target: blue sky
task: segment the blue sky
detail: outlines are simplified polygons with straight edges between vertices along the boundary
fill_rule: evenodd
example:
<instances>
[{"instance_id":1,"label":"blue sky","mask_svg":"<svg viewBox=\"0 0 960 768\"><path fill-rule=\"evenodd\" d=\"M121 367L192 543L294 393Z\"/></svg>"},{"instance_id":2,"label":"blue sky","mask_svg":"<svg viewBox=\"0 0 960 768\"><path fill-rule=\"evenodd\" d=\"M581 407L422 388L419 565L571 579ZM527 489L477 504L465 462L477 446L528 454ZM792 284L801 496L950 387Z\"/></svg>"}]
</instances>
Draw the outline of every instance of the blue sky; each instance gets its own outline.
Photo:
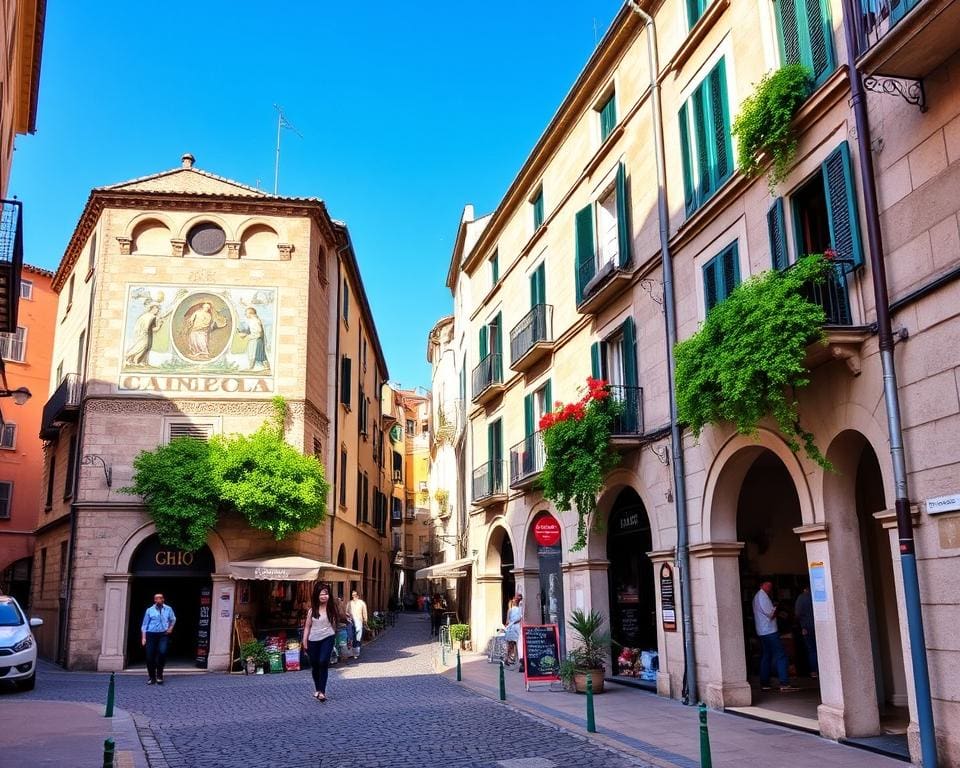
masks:
<instances>
[{"instance_id":1,"label":"blue sky","mask_svg":"<svg viewBox=\"0 0 960 768\"><path fill-rule=\"evenodd\" d=\"M466 202L483 214L495 207L621 5L620 0L458 3L248 2L145 3L53 0L48 6L36 136L18 137L9 191L25 202L25 258L29 263L55 269L91 188L176 167L183 152L193 152L199 168L271 191L273 184L277 102L304 138L283 131L279 193L324 198L332 214L349 225L392 379L404 387L430 384L425 354L427 332L439 317L452 311L452 299L444 283L459 217Z\"/></svg>"}]
</instances>

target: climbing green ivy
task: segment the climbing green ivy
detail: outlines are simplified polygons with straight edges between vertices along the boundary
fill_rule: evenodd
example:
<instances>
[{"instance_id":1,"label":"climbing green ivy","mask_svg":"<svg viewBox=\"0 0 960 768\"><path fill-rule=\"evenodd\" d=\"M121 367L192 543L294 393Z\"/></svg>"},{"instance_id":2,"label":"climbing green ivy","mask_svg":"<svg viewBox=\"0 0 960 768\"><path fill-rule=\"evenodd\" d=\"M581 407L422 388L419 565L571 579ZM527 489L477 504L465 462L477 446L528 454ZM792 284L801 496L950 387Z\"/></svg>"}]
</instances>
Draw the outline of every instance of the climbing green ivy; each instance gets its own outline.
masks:
<instances>
[{"instance_id":1,"label":"climbing green ivy","mask_svg":"<svg viewBox=\"0 0 960 768\"><path fill-rule=\"evenodd\" d=\"M795 392L809 383L809 371L804 363L807 345L823 340L824 310L804 297L804 286L825 281L834 265L822 255L810 255L803 258L788 270L766 272L743 283L713 309L698 332L675 347L677 408L680 421L688 425L697 437L708 423L731 422L740 434L755 435L761 418L772 415L792 450L797 453L802 445L808 457L824 468L831 466L814 442L813 435L802 428L799 422Z\"/></svg>"}]
</instances>

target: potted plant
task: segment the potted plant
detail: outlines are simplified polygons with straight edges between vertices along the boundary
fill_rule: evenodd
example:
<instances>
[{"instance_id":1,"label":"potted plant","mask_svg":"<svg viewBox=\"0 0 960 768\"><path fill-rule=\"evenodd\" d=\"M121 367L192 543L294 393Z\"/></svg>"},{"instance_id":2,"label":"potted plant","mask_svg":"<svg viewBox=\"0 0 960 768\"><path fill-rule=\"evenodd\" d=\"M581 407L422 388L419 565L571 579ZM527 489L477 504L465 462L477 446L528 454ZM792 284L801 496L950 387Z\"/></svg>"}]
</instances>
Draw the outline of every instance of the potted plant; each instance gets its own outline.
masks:
<instances>
[{"instance_id":1,"label":"potted plant","mask_svg":"<svg viewBox=\"0 0 960 768\"><path fill-rule=\"evenodd\" d=\"M568 658L562 660L558 667L558 674L562 683L564 690L570 691L574 691L574 677L576 670L576 664L572 658L568 656Z\"/></svg>"},{"instance_id":2,"label":"potted plant","mask_svg":"<svg viewBox=\"0 0 960 768\"><path fill-rule=\"evenodd\" d=\"M579 609L572 611L568 624L573 629L578 646L570 652L569 659L574 664L573 681L576 692L585 694L588 675L592 680L592 689L594 693L602 692L604 684L604 663L608 652L609 636L602 629L605 619L599 612L591 610L588 614Z\"/></svg>"},{"instance_id":3,"label":"potted plant","mask_svg":"<svg viewBox=\"0 0 960 768\"><path fill-rule=\"evenodd\" d=\"M240 649L240 657L245 661L245 674L254 674L265 668L268 662L268 657L265 645L262 641L256 640L250 640L242 645Z\"/></svg>"},{"instance_id":4,"label":"potted plant","mask_svg":"<svg viewBox=\"0 0 960 768\"><path fill-rule=\"evenodd\" d=\"M464 648L465 643L469 640L470 634L470 626L467 624L452 624L450 627L450 635L451 643L456 644L461 648Z\"/></svg>"}]
</instances>

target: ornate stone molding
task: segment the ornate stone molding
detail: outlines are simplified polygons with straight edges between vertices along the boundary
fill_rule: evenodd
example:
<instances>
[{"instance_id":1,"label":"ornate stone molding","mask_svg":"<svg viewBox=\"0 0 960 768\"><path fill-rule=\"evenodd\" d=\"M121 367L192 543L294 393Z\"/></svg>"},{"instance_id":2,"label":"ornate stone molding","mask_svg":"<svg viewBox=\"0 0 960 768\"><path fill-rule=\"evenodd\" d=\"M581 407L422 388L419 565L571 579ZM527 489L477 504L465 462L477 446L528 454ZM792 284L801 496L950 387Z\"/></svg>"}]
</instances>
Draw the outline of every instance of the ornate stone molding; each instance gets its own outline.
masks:
<instances>
[{"instance_id":1,"label":"ornate stone molding","mask_svg":"<svg viewBox=\"0 0 960 768\"><path fill-rule=\"evenodd\" d=\"M676 558L676 550L673 548L669 549L648 552L647 555L653 564L657 564L667 562L673 562Z\"/></svg>"},{"instance_id":2,"label":"ornate stone molding","mask_svg":"<svg viewBox=\"0 0 960 768\"><path fill-rule=\"evenodd\" d=\"M131 580L132 574L130 573L104 573L104 580L107 582L125 582Z\"/></svg>"},{"instance_id":3,"label":"ornate stone molding","mask_svg":"<svg viewBox=\"0 0 960 768\"><path fill-rule=\"evenodd\" d=\"M561 568L562 572L569 573L584 571L607 571L610 565L610 561L606 559L591 559L572 562L566 562L561 564Z\"/></svg>"},{"instance_id":4,"label":"ornate stone molding","mask_svg":"<svg viewBox=\"0 0 960 768\"><path fill-rule=\"evenodd\" d=\"M119 236L115 239L118 241L121 255L131 255L132 238Z\"/></svg>"},{"instance_id":5,"label":"ornate stone molding","mask_svg":"<svg viewBox=\"0 0 960 768\"><path fill-rule=\"evenodd\" d=\"M278 243L277 247L279 254L280 261L290 261L294 248L293 244L287 243Z\"/></svg>"},{"instance_id":6,"label":"ornate stone molding","mask_svg":"<svg viewBox=\"0 0 960 768\"><path fill-rule=\"evenodd\" d=\"M240 259L240 254L239 252L241 243L238 241L226 241L227 253L227 259Z\"/></svg>"},{"instance_id":7,"label":"ornate stone molding","mask_svg":"<svg viewBox=\"0 0 960 768\"><path fill-rule=\"evenodd\" d=\"M744 542L706 542L700 544L694 545L689 548L690 554L695 557L702 558L715 557L738 557L741 551L745 546Z\"/></svg>"},{"instance_id":8,"label":"ornate stone molding","mask_svg":"<svg viewBox=\"0 0 960 768\"><path fill-rule=\"evenodd\" d=\"M497 574L486 574L482 575L479 575L476 580L478 584L497 584L502 583L502 576Z\"/></svg>"},{"instance_id":9,"label":"ornate stone molding","mask_svg":"<svg viewBox=\"0 0 960 768\"><path fill-rule=\"evenodd\" d=\"M183 257L186 240L182 238L171 238L171 247L172 251L171 255L174 257Z\"/></svg>"},{"instance_id":10,"label":"ornate stone molding","mask_svg":"<svg viewBox=\"0 0 960 768\"><path fill-rule=\"evenodd\" d=\"M896 508L888 508L888 509L873 513L873 517L881 523L883 529L888 530L897 528ZM917 504L911 504L910 511L913 526L915 527L921 524L922 518Z\"/></svg>"},{"instance_id":11,"label":"ornate stone molding","mask_svg":"<svg viewBox=\"0 0 960 768\"><path fill-rule=\"evenodd\" d=\"M816 523L814 524L806 525L793 528L793 532L798 535L801 541L805 543L809 542L824 541L828 539L828 523Z\"/></svg>"}]
</instances>

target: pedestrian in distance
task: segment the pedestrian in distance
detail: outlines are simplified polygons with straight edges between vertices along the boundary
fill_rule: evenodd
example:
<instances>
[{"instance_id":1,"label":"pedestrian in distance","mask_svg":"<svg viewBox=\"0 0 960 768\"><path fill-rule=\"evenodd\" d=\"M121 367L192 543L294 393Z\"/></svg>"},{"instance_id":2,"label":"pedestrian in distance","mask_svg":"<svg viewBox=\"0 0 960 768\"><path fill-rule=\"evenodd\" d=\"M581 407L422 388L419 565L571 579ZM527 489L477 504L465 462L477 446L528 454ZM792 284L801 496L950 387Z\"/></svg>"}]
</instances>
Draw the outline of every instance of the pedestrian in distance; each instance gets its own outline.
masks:
<instances>
[{"instance_id":1,"label":"pedestrian in distance","mask_svg":"<svg viewBox=\"0 0 960 768\"><path fill-rule=\"evenodd\" d=\"M794 692L800 689L791 683L788 673L788 659L781 641L776 618L777 610L770 597L773 590L772 582L764 581L753 599L752 606L756 631L761 644L762 653L760 667L760 679L762 692L771 690L770 678L772 665L776 665L780 692Z\"/></svg>"},{"instance_id":2,"label":"pedestrian in distance","mask_svg":"<svg viewBox=\"0 0 960 768\"><path fill-rule=\"evenodd\" d=\"M440 595L436 593L433 597L431 605L431 633L432 637L438 637L442 622L444 607Z\"/></svg>"},{"instance_id":3,"label":"pedestrian in distance","mask_svg":"<svg viewBox=\"0 0 960 768\"><path fill-rule=\"evenodd\" d=\"M154 602L145 612L141 627L141 644L145 649L148 678L147 685L164 685L164 670L169 638L176 622L176 617L172 608L166 604L163 593L156 593L154 597Z\"/></svg>"},{"instance_id":4,"label":"pedestrian in distance","mask_svg":"<svg viewBox=\"0 0 960 768\"><path fill-rule=\"evenodd\" d=\"M797 621L800 627L803 643L806 649L809 666L809 677L818 678L818 660L816 642L815 623L811 595L809 586L804 586L795 603L794 610Z\"/></svg>"},{"instance_id":5,"label":"pedestrian in distance","mask_svg":"<svg viewBox=\"0 0 960 768\"><path fill-rule=\"evenodd\" d=\"M354 635L351 639L353 644L355 658L359 658L361 650L363 634L368 625L368 615L366 602L361 599L357 590L351 591L351 599L347 605L347 611L348 615L353 621Z\"/></svg>"},{"instance_id":6,"label":"pedestrian in distance","mask_svg":"<svg viewBox=\"0 0 960 768\"><path fill-rule=\"evenodd\" d=\"M303 644L309 657L315 690L313 696L317 701L326 702L326 690L331 656L335 642L337 626L341 619L336 601L331 598L329 585L316 582L313 589L311 605L307 613L303 634Z\"/></svg>"}]
</instances>

